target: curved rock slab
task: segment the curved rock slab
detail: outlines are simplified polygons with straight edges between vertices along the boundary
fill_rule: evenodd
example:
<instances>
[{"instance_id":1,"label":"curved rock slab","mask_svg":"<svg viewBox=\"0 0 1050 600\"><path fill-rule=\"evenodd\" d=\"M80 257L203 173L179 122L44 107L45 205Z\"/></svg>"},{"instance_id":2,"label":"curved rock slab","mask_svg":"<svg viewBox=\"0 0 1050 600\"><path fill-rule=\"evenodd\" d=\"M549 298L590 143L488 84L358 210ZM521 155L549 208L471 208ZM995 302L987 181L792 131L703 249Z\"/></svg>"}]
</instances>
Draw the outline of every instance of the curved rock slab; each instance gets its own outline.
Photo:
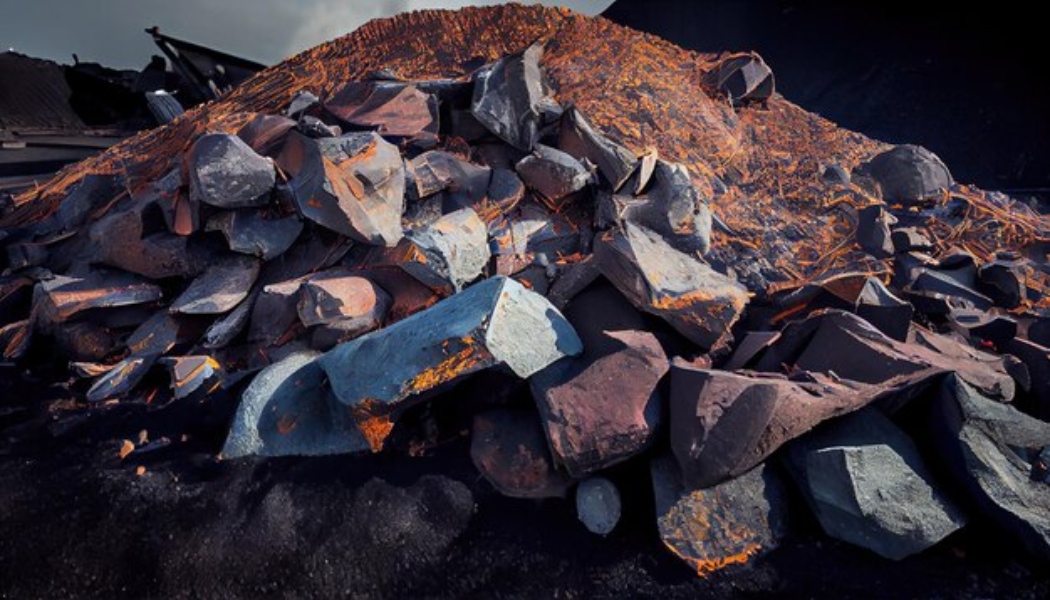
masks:
<instances>
[{"instance_id":1,"label":"curved rock slab","mask_svg":"<svg viewBox=\"0 0 1050 600\"><path fill-rule=\"evenodd\" d=\"M518 376L527 378L563 357L580 354L583 345L571 326L545 298L504 277L495 277L477 284L425 310L385 328L336 347L321 357L320 363L327 375L337 399L347 406L375 451L379 450L393 426L393 420L400 412L424 399L421 394L480 370L500 365L505 366Z\"/></svg>"},{"instance_id":2,"label":"curved rock slab","mask_svg":"<svg viewBox=\"0 0 1050 600\"><path fill-rule=\"evenodd\" d=\"M1044 560L1050 559L1050 486L1031 479L1032 465L1018 455L1026 451L1034 456L1043 448L1050 445L1050 423L1034 419L1009 406L986 398L957 375L943 381L938 400L933 403L928 426L937 449L940 464L983 514L1020 543L1032 554Z\"/></svg>"},{"instance_id":3,"label":"curved rock slab","mask_svg":"<svg viewBox=\"0 0 1050 600\"><path fill-rule=\"evenodd\" d=\"M868 549L886 558L899 560L929 548L966 524L966 516L957 504L940 488L912 440L878 410L867 408L837 419L790 443L787 455L795 480L825 532L833 537Z\"/></svg>"},{"instance_id":4,"label":"curved rock slab","mask_svg":"<svg viewBox=\"0 0 1050 600\"><path fill-rule=\"evenodd\" d=\"M221 455L224 458L236 458L249 455L268 456L308 456L368 452L370 447L344 406L335 401L324 382L325 375L317 361L318 353L303 352L293 354L261 370L244 391Z\"/></svg>"},{"instance_id":5,"label":"curved rock slab","mask_svg":"<svg viewBox=\"0 0 1050 600\"><path fill-rule=\"evenodd\" d=\"M402 238L401 215L404 211L405 167L398 148L375 133L349 133L338 137L314 139L292 132L277 159L278 166L291 177L290 184L299 210L304 217L328 229L367 244L392 247Z\"/></svg>"},{"instance_id":6,"label":"curved rock slab","mask_svg":"<svg viewBox=\"0 0 1050 600\"><path fill-rule=\"evenodd\" d=\"M761 374L740 374L700 368L678 358L672 362L670 407L671 447L682 470L684 481L690 488L706 488L747 472L786 442L808 431L824 420L856 410L874 400L880 391L870 385L837 383L827 378L815 377L809 382L790 381L780 376Z\"/></svg>"},{"instance_id":7,"label":"curved rock slab","mask_svg":"<svg viewBox=\"0 0 1050 600\"><path fill-rule=\"evenodd\" d=\"M698 575L703 576L731 567L748 564L776 547L789 531L787 492L783 482L770 466L762 465L735 479L709 489L688 491L683 485L674 460L668 457L653 460L651 467L659 534L665 545L676 555L695 569Z\"/></svg>"},{"instance_id":8,"label":"curved rock slab","mask_svg":"<svg viewBox=\"0 0 1050 600\"><path fill-rule=\"evenodd\" d=\"M676 250L651 230L627 222L623 231L610 232L596 239L594 253L600 270L638 309L661 317L687 338L705 349L719 349L732 340L730 329L740 316L748 301L747 291L743 286L693 257Z\"/></svg>"}]
</instances>

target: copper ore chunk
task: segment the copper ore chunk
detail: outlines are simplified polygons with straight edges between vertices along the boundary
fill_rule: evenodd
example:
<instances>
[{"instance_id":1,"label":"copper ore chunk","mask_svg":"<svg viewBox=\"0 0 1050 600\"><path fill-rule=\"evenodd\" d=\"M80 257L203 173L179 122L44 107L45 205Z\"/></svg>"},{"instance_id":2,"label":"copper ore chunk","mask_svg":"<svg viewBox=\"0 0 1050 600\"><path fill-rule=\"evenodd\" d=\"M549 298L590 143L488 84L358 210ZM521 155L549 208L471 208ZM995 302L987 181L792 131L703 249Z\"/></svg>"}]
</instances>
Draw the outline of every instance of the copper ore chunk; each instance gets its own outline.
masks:
<instances>
[{"instance_id":1,"label":"copper ore chunk","mask_svg":"<svg viewBox=\"0 0 1050 600\"><path fill-rule=\"evenodd\" d=\"M662 396L656 386L669 369L668 360L657 338L647 331L602 331L593 341L585 338L584 353L578 357L560 361L530 378L533 395L540 412L555 461L574 477L584 477L632 457L647 448L655 438L660 422Z\"/></svg>"},{"instance_id":2,"label":"copper ore chunk","mask_svg":"<svg viewBox=\"0 0 1050 600\"><path fill-rule=\"evenodd\" d=\"M172 304L170 310L175 313L192 314L222 314L231 310L247 297L259 273L260 263L258 259L251 257L236 255L221 258L212 264L202 275L195 279Z\"/></svg>"},{"instance_id":3,"label":"copper ore chunk","mask_svg":"<svg viewBox=\"0 0 1050 600\"><path fill-rule=\"evenodd\" d=\"M272 161L259 155L238 136L218 133L204 134L195 142L188 155L190 192L192 199L221 208L237 208L263 206L269 202L269 195L275 183L275 175Z\"/></svg>"},{"instance_id":4,"label":"copper ore chunk","mask_svg":"<svg viewBox=\"0 0 1050 600\"><path fill-rule=\"evenodd\" d=\"M599 172L609 184L613 191L619 190L635 170L637 163L635 155L626 148L595 131L593 127L576 107L570 107L563 113L558 143L558 148L580 160L585 158L598 167Z\"/></svg>"},{"instance_id":5,"label":"copper ore chunk","mask_svg":"<svg viewBox=\"0 0 1050 600\"><path fill-rule=\"evenodd\" d=\"M667 457L653 460L651 466L659 534L665 545L702 577L731 567L751 564L757 558L776 548L789 532L788 492L785 484L770 465L761 465L741 476L709 489L691 490L683 485L674 460Z\"/></svg>"},{"instance_id":6,"label":"copper ore chunk","mask_svg":"<svg viewBox=\"0 0 1050 600\"><path fill-rule=\"evenodd\" d=\"M376 451L381 448L398 412L422 400L422 393L483 369L503 364L519 377L529 377L559 359L581 353L582 345L572 327L545 298L504 277L495 277L477 284L409 318L336 347L319 359L337 399L349 408L362 431Z\"/></svg>"},{"instance_id":7,"label":"copper ore chunk","mask_svg":"<svg viewBox=\"0 0 1050 600\"><path fill-rule=\"evenodd\" d=\"M541 123L541 104L547 95L539 62L543 53L543 45L536 43L520 53L501 58L489 69L480 73L476 79L471 109L475 118L494 134L516 148L525 151L531 150L537 140Z\"/></svg>"},{"instance_id":8,"label":"copper ore chunk","mask_svg":"<svg viewBox=\"0 0 1050 600\"><path fill-rule=\"evenodd\" d=\"M557 470L550 456L538 418L533 410L518 408L496 408L480 413L474 416L471 441L471 458L478 471L501 493L507 496L519 498L535 498L564 497L571 482L566 475Z\"/></svg>"},{"instance_id":9,"label":"copper ore chunk","mask_svg":"<svg viewBox=\"0 0 1050 600\"><path fill-rule=\"evenodd\" d=\"M592 182L592 175L582 163L566 152L537 143L532 152L515 165L515 170L522 179L525 185L539 194L550 207L558 209L566 198L586 188Z\"/></svg>"},{"instance_id":10,"label":"copper ore chunk","mask_svg":"<svg viewBox=\"0 0 1050 600\"><path fill-rule=\"evenodd\" d=\"M373 133L349 133L338 137L313 140L297 133L291 133L277 161L280 168L292 177L290 183L298 207L303 216L326 228L363 243L392 247L402 238L401 215L404 210L405 168L398 148Z\"/></svg>"},{"instance_id":11,"label":"copper ore chunk","mask_svg":"<svg viewBox=\"0 0 1050 600\"><path fill-rule=\"evenodd\" d=\"M715 349L725 346L731 339L730 329L742 313L748 301L748 295L744 287L691 256L675 250L652 231L628 222L623 231L608 232L596 240L594 253L600 270L637 308L663 318L684 336L705 349Z\"/></svg>"},{"instance_id":12,"label":"copper ore chunk","mask_svg":"<svg viewBox=\"0 0 1050 600\"><path fill-rule=\"evenodd\" d=\"M300 352L291 355L263 369L245 389L221 454L222 458L231 459L249 455L268 456L309 456L368 452L369 445L355 424L348 410L333 399L330 389L324 385L324 373L318 365L316 353Z\"/></svg>"},{"instance_id":13,"label":"copper ore chunk","mask_svg":"<svg viewBox=\"0 0 1050 600\"><path fill-rule=\"evenodd\" d=\"M360 128L373 129L382 135L401 137L438 136L438 99L433 95L425 93L413 84L401 82L367 81L348 83L336 90L324 103L324 108L331 114L346 124Z\"/></svg>"},{"instance_id":14,"label":"copper ore chunk","mask_svg":"<svg viewBox=\"0 0 1050 600\"><path fill-rule=\"evenodd\" d=\"M303 228L303 223L298 217L268 218L263 214L255 211L231 211L218 214L209 220L205 230L212 231L220 231L226 239L231 251L257 256L263 260L269 260L283 254L297 239Z\"/></svg>"}]
</instances>

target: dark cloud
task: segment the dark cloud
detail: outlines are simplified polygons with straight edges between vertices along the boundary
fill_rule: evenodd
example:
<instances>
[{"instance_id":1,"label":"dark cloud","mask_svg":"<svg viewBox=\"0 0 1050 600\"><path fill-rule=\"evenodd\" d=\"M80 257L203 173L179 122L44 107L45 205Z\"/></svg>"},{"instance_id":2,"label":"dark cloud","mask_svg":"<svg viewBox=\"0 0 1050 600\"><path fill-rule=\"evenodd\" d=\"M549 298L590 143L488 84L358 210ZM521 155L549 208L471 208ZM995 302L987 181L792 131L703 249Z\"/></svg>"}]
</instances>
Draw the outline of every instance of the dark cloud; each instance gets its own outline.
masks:
<instances>
[{"instance_id":1,"label":"dark cloud","mask_svg":"<svg viewBox=\"0 0 1050 600\"><path fill-rule=\"evenodd\" d=\"M74 52L83 60L94 61L117 67L141 68L157 51L144 29L155 24L169 34L265 63L275 63L287 56L349 32L371 19L389 16L400 12L425 8L454 8L475 4L497 4L497 0L474 2L462 0L385 0L376 2L342 0L0 0L0 49L12 48L26 54L70 62ZM613 0L550 0L542 3L565 6L591 14L600 13Z\"/></svg>"}]
</instances>

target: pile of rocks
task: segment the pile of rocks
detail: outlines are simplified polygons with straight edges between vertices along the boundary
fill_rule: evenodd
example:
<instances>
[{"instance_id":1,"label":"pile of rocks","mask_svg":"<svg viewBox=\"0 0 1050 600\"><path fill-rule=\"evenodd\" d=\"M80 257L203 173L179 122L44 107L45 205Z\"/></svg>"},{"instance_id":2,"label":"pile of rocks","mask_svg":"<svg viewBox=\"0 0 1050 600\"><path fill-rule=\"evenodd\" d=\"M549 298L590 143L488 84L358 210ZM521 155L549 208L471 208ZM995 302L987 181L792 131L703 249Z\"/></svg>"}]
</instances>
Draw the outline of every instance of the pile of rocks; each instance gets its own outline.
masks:
<instances>
[{"instance_id":1,"label":"pile of rocks","mask_svg":"<svg viewBox=\"0 0 1050 600\"><path fill-rule=\"evenodd\" d=\"M440 422L442 411L469 415L472 461L499 492L524 499L574 495L581 521L597 535L614 531L622 509L618 489L602 472L628 460L650 460L659 531L669 548L704 574L772 550L791 530L790 479L827 533L895 560L930 547L975 517L994 522L1035 554L1050 559L1050 489L1045 482L1050 413L1050 318L1031 308L1044 295L1034 275L1045 266L1008 252L985 264L964 249L934 257L920 209L956 187L945 165L924 149L902 145L875 156L853 172L829 167L819 185L866 199L856 218L856 245L893 272L849 272L771 289L749 289L711 255L713 226L731 236L733 230L713 217L705 191L735 185L713 178L700 187L686 166L635 153L597 130L579 109L555 102L540 65L543 47L536 44L453 80L405 81L381 71L320 97L304 89L289 98L281 114L248 114L237 134L205 133L159 179L131 190L119 174L85 177L49 215L3 233L5 273L0 281L0 345L5 361L25 361L50 343L68 362L86 404L199 402L219 388L243 390L222 457L424 452L442 436L421 427L399 442L406 421ZM727 57L714 84L742 111L772 96L772 74L756 54Z\"/></svg>"}]
</instances>

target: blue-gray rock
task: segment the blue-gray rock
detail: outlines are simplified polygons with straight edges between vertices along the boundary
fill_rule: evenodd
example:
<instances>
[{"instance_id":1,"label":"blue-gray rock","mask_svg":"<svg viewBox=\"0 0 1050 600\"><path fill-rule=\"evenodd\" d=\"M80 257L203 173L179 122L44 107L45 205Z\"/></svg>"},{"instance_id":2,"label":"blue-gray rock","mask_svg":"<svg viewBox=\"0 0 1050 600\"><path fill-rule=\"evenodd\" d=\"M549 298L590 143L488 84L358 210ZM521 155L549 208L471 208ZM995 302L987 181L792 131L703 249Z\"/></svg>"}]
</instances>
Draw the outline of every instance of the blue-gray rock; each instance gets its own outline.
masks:
<instances>
[{"instance_id":1,"label":"blue-gray rock","mask_svg":"<svg viewBox=\"0 0 1050 600\"><path fill-rule=\"evenodd\" d=\"M619 195L612 196L615 223L631 222L645 227L657 233L680 252L705 254L710 248L710 239L713 220L707 199L702 197L692 182L688 169L684 165L657 160L654 166L654 181L644 197L636 198Z\"/></svg>"},{"instance_id":2,"label":"blue-gray rock","mask_svg":"<svg viewBox=\"0 0 1050 600\"><path fill-rule=\"evenodd\" d=\"M441 290L450 287L457 292L480 276L491 258L486 225L472 208L463 208L439 218L427 226L411 232L398 248L391 252L389 259L424 284L436 290Z\"/></svg>"},{"instance_id":3,"label":"blue-gray rock","mask_svg":"<svg viewBox=\"0 0 1050 600\"><path fill-rule=\"evenodd\" d=\"M36 318L38 323L49 325L62 322L84 311L91 309L122 307L154 302L162 298L163 293L160 287L125 273L96 270L83 277L71 277L60 275L38 283L34 292L34 304L37 309Z\"/></svg>"},{"instance_id":4,"label":"blue-gray rock","mask_svg":"<svg viewBox=\"0 0 1050 600\"><path fill-rule=\"evenodd\" d=\"M544 85L542 72L539 63L543 53L543 45L536 43L520 53L501 58L488 69L478 74L475 83L471 111L474 117L491 132L514 147L524 151L530 151L536 142L541 124L541 110L544 98L548 95Z\"/></svg>"},{"instance_id":5,"label":"blue-gray rock","mask_svg":"<svg viewBox=\"0 0 1050 600\"><path fill-rule=\"evenodd\" d=\"M603 477L592 477L581 482L576 488L576 502L577 516L589 531L598 535L606 536L614 530L620 519L622 504L619 492L615 484Z\"/></svg>"},{"instance_id":6,"label":"blue-gray rock","mask_svg":"<svg viewBox=\"0 0 1050 600\"><path fill-rule=\"evenodd\" d=\"M516 164L515 169L527 188L536 192L552 208L559 208L566 198L582 190L590 184L593 178L591 172L579 161L570 154L554 148L537 143L531 153L523 158Z\"/></svg>"},{"instance_id":7,"label":"blue-gray rock","mask_svg":"<svg viewBox=\"0 0 1050 600\"><path fill-rule=\"evenodd\" d=\"M948 169L937 155L922 147L911 145L899 145L876 156L862 169L878 183L883 197L887 202L912 203L927 199L950 188L953 184L953 179Z\"/></svg>"},{"instance_id":8,"label":"blue-gray rock","mask_svg":"<svg viewBox=\"0 0 1050 600\"><path fill-rule=\"evenodd\" d=\"M190 194L193 200L221 208L237 208L263 206L269 202L269 195L276 181L273 161L258 154L241 139L233 134L209 133L198 138L188 155Z\"/></svg>"},{"instance_id":9,"label":"blue-gray rock","mask_svg":"<svg viewBox=\"0 0 1050 600\"><path fill-rule=\"evenodd\" d=\"M638 162L633 152L596 131L580 111L575 107L568 107L562 116L557 148L580 160L585 158L595 165L614 191L618 191L634 172Z\"/></svg>"},{"instance_id":10,"label":"blue-gray rock","mask_svg":"<svg viewBox=\"0 0 1050 600\"><path fill-rule=\"evenodd\" d=\"M221 454L223 458L235 458L249 455L270 456L306 456L368 452L369 445L344 406L335 401L324 382L325 375L316 360L319 354L302 352L288 356L260 371L245 390Z\"/></svg>"},{"instance_id":11,"label":"blue-gray rock","mask_svg":"<svg viewBox=\"0 0 1050 600\"><path fill-rule=\"evenodd\" d=\"M927 549L966 524L966 516L934 479L917 448L910 438L878 410L867 408L832 421L789 444L787 456L795 480L825 532L833 537L868 549L886 558L898 560Z\"/></svg>"},{"instance_id":12,"label":"blue-gray rock","mask_svg":"<svg viewBox=\"0 0 1050 600\"><path fill-rule=\"evenodd\" d=\"M420 394L486 368L503 365L520 377L529 377L559 359L582 352L582 344L570 324L545 298L504 277L496 277L482 282L404 320L336 347L319 359L337 399L348 407L375 450L380 449L398 413L423 399Z\"/></svg>"},{"instance_id":13,"label":"blue-gray rock","mask_svg":"<svg viewBox=\"0 0 1050 600\"><path fill-rule=\"evenodd\" d=\"M260 262L257 258L238 255L219 258L201 275L192 281L182 294L173 301L170 310L175 313L190 314L223 314L233 309L248 296L260 270Z\"/></svg>"}]
</instances>

